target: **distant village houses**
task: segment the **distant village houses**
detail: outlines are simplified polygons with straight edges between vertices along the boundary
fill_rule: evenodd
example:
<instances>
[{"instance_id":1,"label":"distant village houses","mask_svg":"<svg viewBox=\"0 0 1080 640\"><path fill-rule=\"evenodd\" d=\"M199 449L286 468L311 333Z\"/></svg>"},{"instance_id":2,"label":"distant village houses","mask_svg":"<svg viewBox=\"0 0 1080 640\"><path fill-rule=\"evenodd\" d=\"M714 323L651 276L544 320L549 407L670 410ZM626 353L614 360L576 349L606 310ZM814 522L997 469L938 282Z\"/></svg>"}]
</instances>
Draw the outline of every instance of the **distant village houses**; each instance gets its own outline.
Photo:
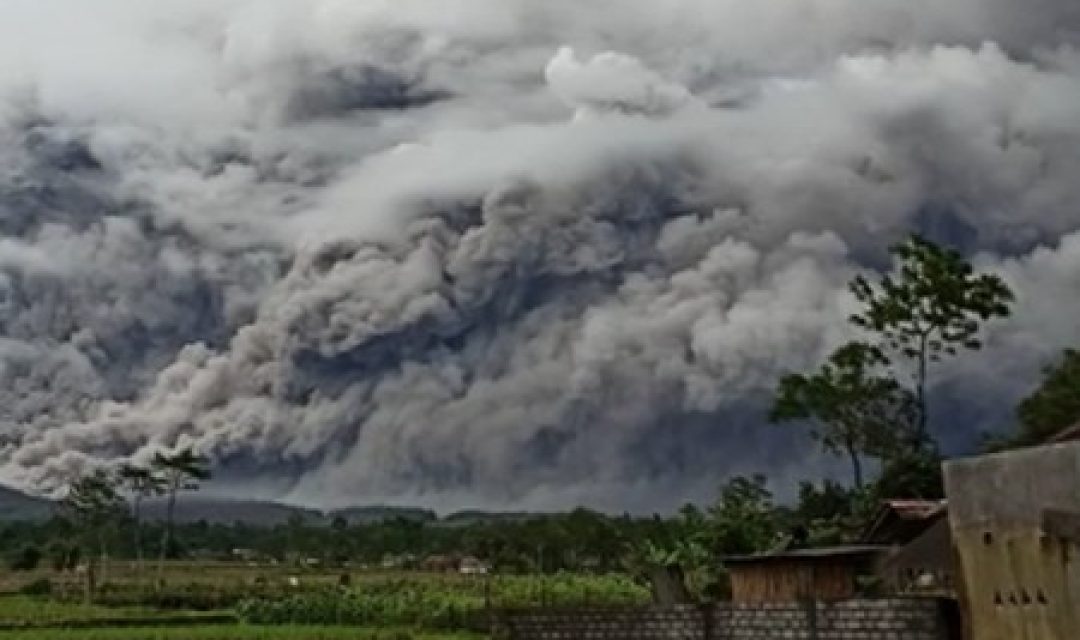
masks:
<instances>
[{"instance_id":1,"label":"distant village houses","mask_svg":"<svg viewBox=\"0 0 1080 640\"><path fill-rule=\"evenodd\" d=\"M424 558L420 563L420 568L425 571L446 573L451 572L467 575L480 575L487 574L490 570L489 564L473 556L452 554L454 555L434 555Z\"/></svg>"}]
</instances>

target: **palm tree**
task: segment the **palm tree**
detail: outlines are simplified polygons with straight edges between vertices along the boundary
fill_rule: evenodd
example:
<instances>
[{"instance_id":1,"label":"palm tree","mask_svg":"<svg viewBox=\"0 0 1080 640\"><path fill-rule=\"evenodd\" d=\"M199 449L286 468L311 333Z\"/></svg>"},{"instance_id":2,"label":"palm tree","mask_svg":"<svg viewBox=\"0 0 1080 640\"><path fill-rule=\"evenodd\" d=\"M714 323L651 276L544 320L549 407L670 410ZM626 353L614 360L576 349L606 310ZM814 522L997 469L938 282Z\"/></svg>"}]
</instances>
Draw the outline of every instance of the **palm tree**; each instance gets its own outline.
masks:
<instances>
[{"instance_id":1,"label":"palm tree","mask_svg":"<svg viewBox=\"0 0 1080 640\"><path fill-rule=\"evenodd\" d=\"M131 464L125 464L120 467L117 474L119 479L131 494L131 508L134 525L134 532L137 566L141 574L144 562L142 538L141 509L141 503L146 498L164 494L166 479L152 469Z\"/></svg>"},{"instance_id":2,"label":"palm tree","mask_svg":"<svg viewBox=\"0 0 1080 640\"><path fill-rule=\"evenodd\" d=\"M166 526L159 558L158 579L160 583L166 556L174 542L174 513L178 493L182 490L198 490L200 481L208 480L211 476L208 458L195 453L190 446L173 454L156 453L151 467L159 473L164 485L164 489L168 496L166 516Z\"/></svg>"}]
</instances>

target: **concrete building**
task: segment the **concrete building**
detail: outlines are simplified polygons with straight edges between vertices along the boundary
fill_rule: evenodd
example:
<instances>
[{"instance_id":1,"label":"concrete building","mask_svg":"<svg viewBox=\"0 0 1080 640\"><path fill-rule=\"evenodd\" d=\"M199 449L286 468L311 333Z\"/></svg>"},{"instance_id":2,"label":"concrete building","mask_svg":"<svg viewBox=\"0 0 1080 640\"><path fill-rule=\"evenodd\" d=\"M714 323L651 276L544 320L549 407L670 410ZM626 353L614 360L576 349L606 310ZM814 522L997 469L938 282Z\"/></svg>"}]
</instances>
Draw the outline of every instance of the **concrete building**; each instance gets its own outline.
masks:
<instances>
[{"instance_id":1,"label":"concrete building","mask_svg":"<svg viewBox=\"0 0 1080 640\"><path fill-rule=\"evenodd\" d=\"M950 528L957 552L960 578L958 589L970 640L1077 640L1080 636L1080 442L1066 437L1054 444L948 462L944 466Z\"/></svg>"}]
</instances>

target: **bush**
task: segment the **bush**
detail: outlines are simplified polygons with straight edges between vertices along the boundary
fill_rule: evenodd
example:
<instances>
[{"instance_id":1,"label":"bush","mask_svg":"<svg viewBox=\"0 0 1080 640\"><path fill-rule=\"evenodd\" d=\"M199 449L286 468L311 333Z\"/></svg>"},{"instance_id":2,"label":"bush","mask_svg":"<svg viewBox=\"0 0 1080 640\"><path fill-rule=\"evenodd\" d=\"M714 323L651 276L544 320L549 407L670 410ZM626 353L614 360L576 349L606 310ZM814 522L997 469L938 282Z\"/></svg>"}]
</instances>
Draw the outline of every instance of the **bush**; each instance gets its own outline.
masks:
<instances>
[{"instance_id":1,"label":"bush","mask_svg":"<svg viewBox=\"0 0 1080 640\"><path fill-rule=\"evenodd\" d=\"M587 576L571 574L559 574L551 576L514 576L464 580L449 578L390 578L360 581L354 589L323 589L274 598L263 597L246 599L238 605L237 612L244 621L255 624L331 624L409 626L441 630L485 629L487 608L520 608L534 606L570 607L585 605L621 605L640 604L648 601L648 592L625 576Z\"/></svg>"},{"instance_id":2,"label":"bush","mask_svg":"<svg viewBox=\"0 0 1080 640\"><path fill-rule=\"evenodd\" d=\"M76 545L53 541L47 548L47 554L51 566L55 571L73 570L78 566L80 559L80 548Z\"/></svg>"},{"instance_id":3,"label":"bush","mask_svg":"<svg viewBox=\"0 0 1080 640\"><path fill-rule=\"evenodd\" d=\"M245 622L257 624L328 624L365 625L411 625L432 629L459 629L469 627L467 622L482 611L483 603L449 594L435 594L418 590L406 590L396 594L343 592L328 590L295 595L280 599L252 599L242 602L236 610Z\"/></svg>"},{"instance_id":4,"label":"bush","mask_svg":"<svg viewBox=\"0 0 1080 640\"><path fill-rule=\"evenodd\" d=\"M36 569L41 559L42 555L40 550L37 546L31 545L26 545L8 558L8 566L11 570L20 571L27 571Z\"/></svg>"},{"instance_id":5,"label":"bush","mask_svg":"<svg viewBox=\"0 0 1080 640\"><path fill-rule=\"evenodd\" d=\"M20 588L19 592L24 595L39 596L47 596L52 594L53 590L52 582L47 578L40 578L28 583Z\"/></svg>"}]
</instances>

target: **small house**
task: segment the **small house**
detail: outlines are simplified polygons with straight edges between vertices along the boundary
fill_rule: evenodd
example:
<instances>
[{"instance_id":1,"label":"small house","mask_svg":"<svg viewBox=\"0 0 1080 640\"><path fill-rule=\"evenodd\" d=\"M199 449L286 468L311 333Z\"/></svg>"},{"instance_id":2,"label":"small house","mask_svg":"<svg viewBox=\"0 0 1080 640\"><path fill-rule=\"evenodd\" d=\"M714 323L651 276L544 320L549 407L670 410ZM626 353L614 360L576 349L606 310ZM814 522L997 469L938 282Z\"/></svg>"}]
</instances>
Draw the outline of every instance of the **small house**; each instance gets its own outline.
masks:
<instances>
[{"instance_id":1,"label":"small house","mask_svg":"<svg viewBox=\"0 0 1080 640\"><path fill-rule=\"evenodd\" d=\"M863 543L887 546L888 550L883 556L878 571L885 588L891 594L953 596L955 580L955 554L947 514L947 502L943 500L889 500L884 502L862 538Z\"/></svg>"},{"instance_id":2,"label":"small house","mask_svg":"<svg viewBox=\"0 0 1080 640\"><path fill-rule=\"evenodd\" d=\"M460 558L455 555L429 555L420 562L420 569L427 572L453 572L458 569L460 562Z\"/></svg>"},{"instance_id":3,"label":"small house","mask_svg":"<svg viewBox=\"0 0 1080 640\"><path fill-rule=\"evenodd\" d=\"M489 568L487 564L478 558L471 556L464 556L458 564L458 572L465 575L483 575L489 573Z\"/></svg>"},{"instance_id":4,"label":"small house","mask_svg":"<svg viewBox=\"0 0 1080 640\"><path fill-rule=\"evenodd\" d=\"M878 562L886 548L879 545L855 545L849 546L789 550L771 553L727 558L724 562L730 574L732 601L739 604L795 602L809 600L832 601L852 598L859 594L860 579L873 576Z\"/></svg>"}]
</instances>

